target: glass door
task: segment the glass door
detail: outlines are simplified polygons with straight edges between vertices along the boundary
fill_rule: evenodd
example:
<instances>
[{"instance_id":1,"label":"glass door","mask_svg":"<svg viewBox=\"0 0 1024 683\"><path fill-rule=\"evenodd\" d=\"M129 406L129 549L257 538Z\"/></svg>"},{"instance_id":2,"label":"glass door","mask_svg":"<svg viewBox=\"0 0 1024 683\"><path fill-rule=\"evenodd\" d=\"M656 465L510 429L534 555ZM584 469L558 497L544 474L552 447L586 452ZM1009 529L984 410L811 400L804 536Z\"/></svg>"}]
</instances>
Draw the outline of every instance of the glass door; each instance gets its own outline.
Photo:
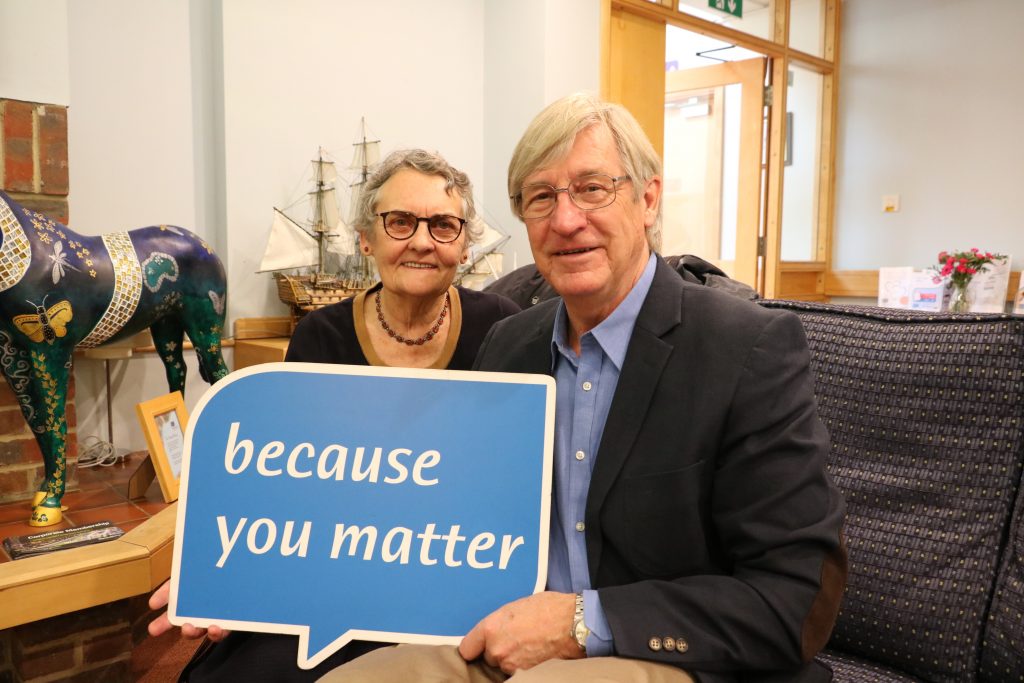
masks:
<instances>
[{"instance_id":1,"label":"glass door","mask_svg":"<svg viewBox=\"0 0 1024 683\"><path fill-rule=\"evenodd\" d=\"M670 71L665 76L664 142L663 255L694 254L714 263L732 277L758 289L762 265L759 258L759 235L761 231L762 157L764 134L764 85L766 61L763 57L709 66Z\"/></svg>"}]
</instances>

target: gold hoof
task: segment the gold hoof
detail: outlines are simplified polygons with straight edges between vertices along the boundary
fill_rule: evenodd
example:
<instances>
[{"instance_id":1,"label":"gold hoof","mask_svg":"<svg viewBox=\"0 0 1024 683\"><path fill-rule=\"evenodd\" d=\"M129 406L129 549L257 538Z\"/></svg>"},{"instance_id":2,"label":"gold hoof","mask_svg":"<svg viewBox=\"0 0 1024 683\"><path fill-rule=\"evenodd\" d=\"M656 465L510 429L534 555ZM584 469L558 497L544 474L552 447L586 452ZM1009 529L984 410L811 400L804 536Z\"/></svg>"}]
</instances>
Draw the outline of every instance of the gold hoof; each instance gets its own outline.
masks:
<instances>
[{"instance_id":1,"label":"gold hoof","mask_svg":"<svg viewBox=\"0 0 1024 683\"><path fill-rule=\"evenodd\" d=\"M45 527L55 525L61 522L63 517L61 508L57 507L50 507L43 505L39 505L34 508L28 524L34 527Z\"/></svg>"}]
</instances>

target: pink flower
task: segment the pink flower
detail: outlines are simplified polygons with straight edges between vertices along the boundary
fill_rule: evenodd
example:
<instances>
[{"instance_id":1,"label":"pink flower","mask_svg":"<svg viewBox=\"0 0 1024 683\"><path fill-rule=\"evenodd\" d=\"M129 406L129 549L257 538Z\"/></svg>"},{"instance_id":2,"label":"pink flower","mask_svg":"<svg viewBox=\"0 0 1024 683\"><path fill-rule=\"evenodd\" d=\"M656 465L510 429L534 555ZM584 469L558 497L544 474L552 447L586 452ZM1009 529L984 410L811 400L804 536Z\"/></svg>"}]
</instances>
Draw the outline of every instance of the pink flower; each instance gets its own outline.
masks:
<instances>
[{"instance_id":1,"label":"pink flower","mask_svg":"<svg viewBox=\"0 0 1024 683\"><path fill-rule=\"evenodd\" d=\"M961 264L957 266L956 271L959 273L965 273L967 272L967 268L962 262Z\"/></svg>"}]
</instances>

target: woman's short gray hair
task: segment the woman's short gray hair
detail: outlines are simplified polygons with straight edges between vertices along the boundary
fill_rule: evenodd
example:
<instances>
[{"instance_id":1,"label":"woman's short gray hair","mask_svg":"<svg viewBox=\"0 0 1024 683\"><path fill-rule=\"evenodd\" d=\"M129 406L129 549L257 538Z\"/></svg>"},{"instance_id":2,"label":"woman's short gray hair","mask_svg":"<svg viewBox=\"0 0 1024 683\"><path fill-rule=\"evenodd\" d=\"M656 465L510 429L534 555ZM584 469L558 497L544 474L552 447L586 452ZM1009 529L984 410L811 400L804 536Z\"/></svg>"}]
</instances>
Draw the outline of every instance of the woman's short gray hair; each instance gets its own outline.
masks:
<instances>
[{"instance_id":1,"label":"woman's short gray hair","mask_svg":"<svg viewBox=\"0 0 1024 683\"><path fill-rule=\"evenodd\" d=\"M354 229L364 234L372 231L377 217L376 207L381 187L398 171L404 169L411 169L427 175L439 176L445 179L445 191L450 197L455 191L462 201L463 211L462 217L466 220L465 230L468 244L474 243L481 238L483 230L476 213L472 185L467 175L452 166L439 154L420 149L394 151L376 166L365 182L358 197L355 213Z\"/></svg>"},{"instance_id":2,"label":"woman's short gray hair","mask_svg":"<svg viewBox=\"0 0 1024 683\"><path fill-rule=\"evenodd\" d=\"M610 132L615 142L624 171L631 178L635 199L640 200L648 181L662 172L662 161L635 117L623 106L605 101L590 93L575 93L555 101L533 119L514 150L508 169L508 189L513 213L519 215L520 192L526 178L538 170L555 163L566 156L580 133L594 125L604 125ZM659 204L656 220L646 231L647 243L654 252L661 248L661 228L662 212Z\"/></svg>"}]
</instances>

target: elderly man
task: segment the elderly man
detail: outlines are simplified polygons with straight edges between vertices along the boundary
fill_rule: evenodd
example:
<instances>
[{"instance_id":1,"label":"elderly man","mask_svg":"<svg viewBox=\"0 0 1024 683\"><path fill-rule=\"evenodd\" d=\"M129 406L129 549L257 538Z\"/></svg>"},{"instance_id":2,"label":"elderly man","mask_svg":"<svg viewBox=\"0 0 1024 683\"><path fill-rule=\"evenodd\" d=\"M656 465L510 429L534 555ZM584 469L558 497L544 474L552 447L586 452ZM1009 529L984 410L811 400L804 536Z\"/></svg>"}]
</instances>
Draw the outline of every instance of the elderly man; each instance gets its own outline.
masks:
<instances>
[{"instance_id":1,"label":"elderly man","mask_svg":"<svg viewBox=\"0 0 1024 683\"><path fill-rule=\"evenodd\" d=\"M721 683L728 681L829 681L830 672L810 661L828 639L845 583L846 558L841 536L843 502L824 469L829 439L816 414L806 341L798 318L684 281L659 259L661 182L659 158L633 117L623 108L584 94L555 101L530 124L509 164L509 189L514 209L524 222L538 269L560 296L495 325L481 350L476 369L554 374L557 386L554 493L547 591L507 604L485 618L454 648L407 646L377 650L329 673L328 681L489 680L556 681L604 680Z\"/></svg>"}]
</instances>

